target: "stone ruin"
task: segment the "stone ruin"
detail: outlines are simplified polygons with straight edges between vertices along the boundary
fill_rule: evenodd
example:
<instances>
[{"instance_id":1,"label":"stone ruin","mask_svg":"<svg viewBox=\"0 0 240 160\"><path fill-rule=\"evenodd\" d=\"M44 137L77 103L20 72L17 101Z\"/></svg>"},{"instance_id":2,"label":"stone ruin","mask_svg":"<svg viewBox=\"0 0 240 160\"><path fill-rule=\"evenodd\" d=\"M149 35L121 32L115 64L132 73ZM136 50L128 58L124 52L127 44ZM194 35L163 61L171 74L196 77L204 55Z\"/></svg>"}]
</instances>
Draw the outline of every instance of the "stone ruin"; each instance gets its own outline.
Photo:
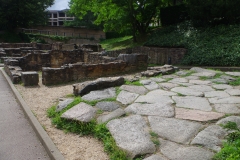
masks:
<instances>
[{"instance_id":1,"label":"stone ruin","mask_svg":"<svg viewBox=\"0 0 240 160\"><path fill-rule=\"evenodd\" d=\"M2 43L0 46L0 56L1 62L4 62L4 69L11 79L13 83L17 83L24 82L24 85L37 85L38 74L36 74L36 71L42 71L42 83L45 85L51 85L83 80L90 78L94 78L120 74L129 72L146 70L148 65L148 58L147 54L140 54L136 53L130 54L120 54L116 57L102 56L101 52L95 52L88 48L80 48L66 51L62 49L62 43L47 44L27 43L10 44L6 43Z\"/></svg>"}]
</instances>

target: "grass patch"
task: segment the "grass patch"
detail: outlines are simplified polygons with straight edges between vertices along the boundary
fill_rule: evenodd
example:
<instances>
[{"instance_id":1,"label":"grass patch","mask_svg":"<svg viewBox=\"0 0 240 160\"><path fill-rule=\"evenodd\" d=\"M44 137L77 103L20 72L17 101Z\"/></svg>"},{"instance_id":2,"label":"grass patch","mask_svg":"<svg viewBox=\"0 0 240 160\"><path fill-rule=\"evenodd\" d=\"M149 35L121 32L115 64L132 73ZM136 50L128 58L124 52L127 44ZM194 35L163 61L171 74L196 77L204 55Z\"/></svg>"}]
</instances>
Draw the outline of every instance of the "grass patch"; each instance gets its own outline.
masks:
<instances>
[{"instance_id":1,"label":"grass patch","mask_svg":"<svg viewBox=\"0 0 240 160\"><path fill-rule=\"evenodd\" d=\"M239 77L234 81L233 81L228 84L235 86L239 86L240 84L240 77Z\"/></svg>"},{"instance_id":2,"label":"grass patch","mask_svg":"<svg viewBox=\"0 0 240 160\"><path fill-rule=\"evenodd\" d=\"M124 151L118 148L114 140L106 126L106 123L102 124L97 124L95 120L93 120L89 122L82 122L71 120L69 120L61 118L61 115L67 110L71 108L77 104L84 101L79 97L76 97L73 102L66 107L66 108L59 112L56 112L56 106L53 106L47 110L48 117L50 117L52 121L53 124L59 129L64 130L64 132L70 132L75 133L81 135L90 135L102 141L104 146L104 150L108 153L111 160L128 160L127 155Z\"/></svg>"},{"instance_id":3,"label":"grass patch","mask_svg":"<svg viewBox=\"0 0 240 160\"><path fill-rule=\"evenodd\" d=\"M131 85L142 86L144 85L139 82L141 81L136 81L132 82L127 80L125 82L126 85Z\"/></svg>"},{"instance_id":4,"label":"grass patch","mask_svg":"<svg viewBox=\"0 0 240 160\"><path fill-rule=\"evenodd\" d=\"M201 80L205 80L210 79L208 77L204 76L200 76L199 79Z\"/></svg>"},{"instance_id":5,"label":"grass patch","mask_svg":"<svg viewBox=\"0 0 240 160\"><path fill-rule=\"evenodd\" d=\"M213 160L235 160L240 159L240 130L238 128L236 123L234 122L230 122L230 120L227 124L223 125L220 125L224 128L228 130L229 130L233 131L229 133L226 138L227 140L228 141L223 144L223 148L213 157Z\"/></svg>"},{"instance_id":6,"label":"grass patch","mask_svg":"<svg viewBox=\"0 0 240 160\"><path fill-rule=\"evenodd\" d=\"M76 96L73 94L69 94L64 97L68 98L72 98Z\"/></svg>"},{"instance_id":7,"label":"grass patch","mask_svg":"<svg viewBox=\"0 0 240 160\"><path fill-rule=\"evenodd\" d=\"M97 112L97 114L102 114L104 111L100 109L98 109Z\"/></svg>"},{"instance_id":8,"label":"grass patch","mask_svg":"<svg viewBox=\"0 0 240 160\"><path fill-rule=\"evenodd\" d=\"M135 43L134 44L133 40L132 36L126 36L124 37L116 38L104 40L100 42L100 43L102 47L103 48L110 51L111 50L117 50L129 48L133 48L134 47L143 45L145 38L140 38L139 36L138 41L139 42Z\"/></svg>"}]
</instances>

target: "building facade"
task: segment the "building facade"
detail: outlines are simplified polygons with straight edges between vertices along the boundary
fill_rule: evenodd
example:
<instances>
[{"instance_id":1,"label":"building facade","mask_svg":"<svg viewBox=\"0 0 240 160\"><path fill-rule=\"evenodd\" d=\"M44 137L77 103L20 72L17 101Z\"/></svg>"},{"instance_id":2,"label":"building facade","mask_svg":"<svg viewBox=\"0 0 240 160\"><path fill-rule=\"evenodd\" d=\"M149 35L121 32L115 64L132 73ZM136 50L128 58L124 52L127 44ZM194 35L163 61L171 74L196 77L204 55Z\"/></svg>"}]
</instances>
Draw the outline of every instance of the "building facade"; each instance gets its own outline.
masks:
<instances>
[{"instance_id":1,"label":"building facade","mask_svg":"<svg viewBox=\"0 0 240 160\"><path fill-rule=\"evenodd\" d=\"M48 25L51 26L63 26L65 20L66 21L72 21L76 18L72 16L69 16L66 14L68 10L69 9L64 9L66 10L48 10Z\"/></svg>"}]
</instances>

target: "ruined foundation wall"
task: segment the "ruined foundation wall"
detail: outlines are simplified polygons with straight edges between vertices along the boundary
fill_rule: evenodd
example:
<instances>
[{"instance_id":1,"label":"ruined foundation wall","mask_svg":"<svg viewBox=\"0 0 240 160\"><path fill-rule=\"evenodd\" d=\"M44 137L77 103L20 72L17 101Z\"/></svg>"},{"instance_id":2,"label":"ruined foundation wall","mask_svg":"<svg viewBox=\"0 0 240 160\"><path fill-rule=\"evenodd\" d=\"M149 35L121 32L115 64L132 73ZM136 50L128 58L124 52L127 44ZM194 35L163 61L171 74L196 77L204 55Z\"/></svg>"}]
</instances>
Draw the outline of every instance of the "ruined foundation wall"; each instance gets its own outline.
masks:
<instances>
[{"instance_id":1,"label":"ruined foundation wall","mask_svg":"<svg viewBox=\"0 0 240 160\"><path fill-rule=\"evenodd\" d=\"M163 65L164 64L168 64L170 58L171 64L179 64L186 53L187 51L187 49L183 48L168 48L150 47L136 47L131 49L126 49L114 51L108 51L108 55L112 57L118 57L118 55L123 53L130 54L134 53L145 54L149 56L149 64L159 64Z\"/></svg>"},{"instance_id":2,"label":"ruined foundation wall","mask_svg":"<svg viewBox=\"0 0 240 160\"><path fill-rule=\"evenodd\" d=\"M140 70L146 70L148 65L147 60L147 55L134 55L134 59L133 63L129 62L125 62L120 60L113 62L103 63L93 64L89 64L79 63L71 65L65 66L67 65L60 67L62 68L51 68L47 67L42 69L42 80L43 84L48 85L71 82L72 81L84 80L88 78L94 78L103 77L111 75L122 74L128 72L130 72Z\"/></svg>"},{"instance_id":3,"label":"ruined foundation wall","mask_svg":"<svg viewBox=\"0 0 240 160\"><path fill-rule=\"evenodd\" d=\"M42 70L42 67L47 67L58 68L65 64L81 62L85 61L84 60L84 52L81 50L66 51L58 50L54 50L47 52L43 53L43 52L32 51L32 52L27 54L19 60L19 64L23 71L38 71Z\"/></svg>"}]
</instances>

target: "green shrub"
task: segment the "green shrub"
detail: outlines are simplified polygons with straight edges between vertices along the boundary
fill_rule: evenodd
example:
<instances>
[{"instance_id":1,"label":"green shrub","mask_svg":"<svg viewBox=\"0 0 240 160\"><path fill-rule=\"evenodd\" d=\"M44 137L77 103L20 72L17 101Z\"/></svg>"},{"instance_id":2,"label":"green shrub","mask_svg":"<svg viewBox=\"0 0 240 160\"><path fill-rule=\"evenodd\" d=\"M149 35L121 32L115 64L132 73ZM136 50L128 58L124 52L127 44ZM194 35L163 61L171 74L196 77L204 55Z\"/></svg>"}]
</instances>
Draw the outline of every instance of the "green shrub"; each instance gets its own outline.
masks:
<instances>
[{"instance_id":1,"label":"green shrub","mask_svg":"<svg viewBox=\"0 0 240 160\"><path fill-rule=\"evenodd\" d=\"M240 25L219 25L214 27L200 28L194 28L189 20L185 22L174 26L165 27L158 30L151 35L149 39L145 44L149 46L172 47L183 47L188 49L187 53L183 59L182 62L183 65L214 66L240 66Z\"/></svg>"}]
</instances>

